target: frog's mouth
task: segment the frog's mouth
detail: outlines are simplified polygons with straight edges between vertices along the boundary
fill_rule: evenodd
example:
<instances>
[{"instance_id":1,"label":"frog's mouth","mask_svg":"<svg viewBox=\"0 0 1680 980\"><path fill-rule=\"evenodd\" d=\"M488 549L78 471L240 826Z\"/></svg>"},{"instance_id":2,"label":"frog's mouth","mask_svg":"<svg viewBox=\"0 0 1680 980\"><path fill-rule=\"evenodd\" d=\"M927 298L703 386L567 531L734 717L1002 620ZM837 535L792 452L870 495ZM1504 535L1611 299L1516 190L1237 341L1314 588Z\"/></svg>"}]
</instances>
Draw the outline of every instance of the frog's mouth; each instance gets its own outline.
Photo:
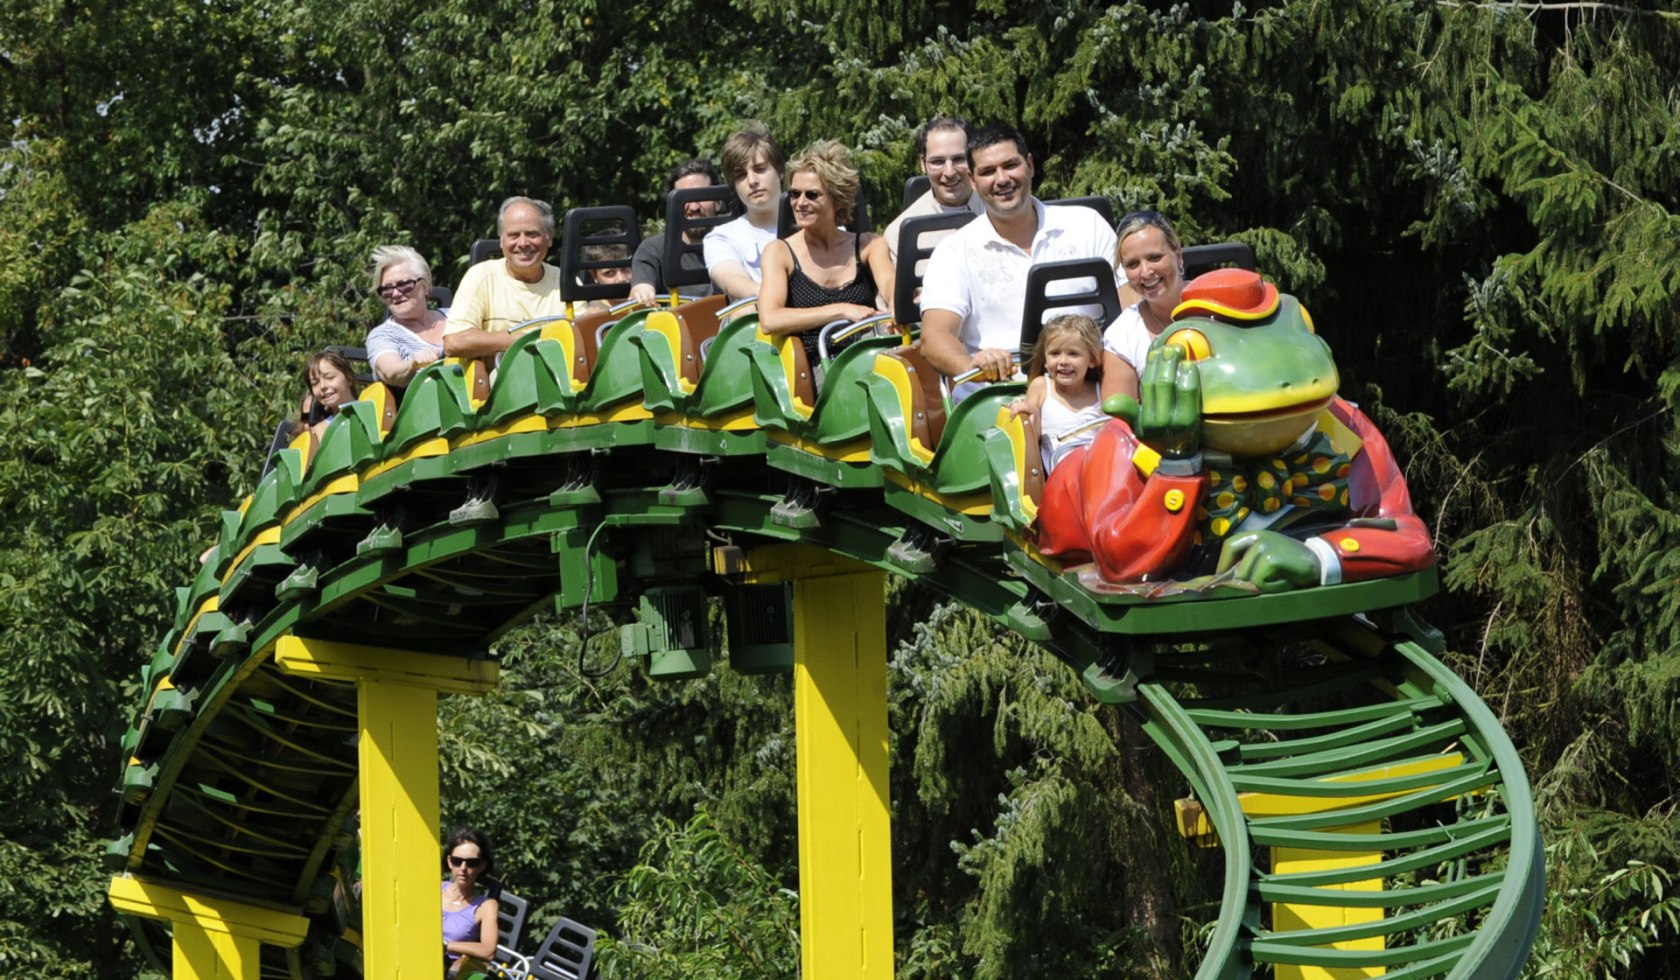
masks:
<instances>
[{"instance_id":1,"label":"frog's mouth","mask_svg":"<svg viewBox=\"0 0 1680 980\"><path fill-rule=\"evenodd\" d=\"M1226 425L1238 425L1248 423L1261 423L1284 419L1291 419L1306 414L1316 414L1329 406L1333 396L1326 396L1279 407L1256 411L1243 412L1203 413L1204 422Z\"/></svg>"},{"instance_id":2,"label":"frog's mouth","mask_svg":"<svg viewBox=\"0 0 1680 980\"><path fill-rule=\"evenodd\" d=\"M1333 396L1325 396L1274 408L1250 412L1204 413L1203 422L1204 442L1208 448L1242 458L1278 454L1289 448L1310 428L1318 414L1330 405Z\"/></svg>"}]
</instances>

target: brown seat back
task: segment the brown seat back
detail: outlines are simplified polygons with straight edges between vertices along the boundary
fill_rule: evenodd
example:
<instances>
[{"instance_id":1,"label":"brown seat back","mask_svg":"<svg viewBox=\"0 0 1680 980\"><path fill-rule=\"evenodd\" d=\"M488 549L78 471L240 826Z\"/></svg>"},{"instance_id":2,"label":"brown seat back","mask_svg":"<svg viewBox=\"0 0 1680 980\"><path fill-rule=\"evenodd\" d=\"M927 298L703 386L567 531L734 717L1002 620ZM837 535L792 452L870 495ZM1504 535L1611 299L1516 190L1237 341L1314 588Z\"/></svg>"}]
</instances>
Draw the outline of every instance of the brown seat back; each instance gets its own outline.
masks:
<instances>
[{"instance_id":1,"label":"brown seat back","mask_svg":"<svg viewBox=\"0 0 1680 980\"><path fill-rule=\"evenodd\" d=\"M684 379L691 385L698 385L703 367L702 345L709 339L716 336L720 328L718 313L728 301L728 296L719 294L677 306L673 311L677 321L682 350L676 354L681 360L680 366Z\"/></svg>"},{"instance_id":2,"label":"brown seat back","mask_svg":"<svg viewBox=\"0 0 1680 980\"><path fill-rule=\"evenodd\" d=\"M946 420L941 375L926 359L921 352L919 341L912 346L895 348L884 355L904 361L908 376L914 381L911 386L912 412L906 421L909 433L929 451L937 450Z\"/></svg>"},{"instance_id":3,"label":"brown seat back","mask_svg":"<svg viewBox=\"0 0 1680 980\"><path fill-rule=\"evenodd\" d=\"M599 310L584 314L571 321L574 334L574 362L571 366L572 376L576 384L580 387L586 384L591 376L599 354L597 335L602 325L620 318L623 314L615 314L610 310Z\"/></svg>"},{"instance_id":4,"label":"brown seat back","mask_svg":"<svg viewBox=\"0 0 1680 980\"><path fill-rule=\"evenodd\" d=\"M1030 499L1036 508L1042 502L1045 478L1045 468L1040 443L1040 432L1036 416L1024 416L1022 420L1026 456L1021 485L1021 492L1024 497Z\"/></svg>"}]
</instances>

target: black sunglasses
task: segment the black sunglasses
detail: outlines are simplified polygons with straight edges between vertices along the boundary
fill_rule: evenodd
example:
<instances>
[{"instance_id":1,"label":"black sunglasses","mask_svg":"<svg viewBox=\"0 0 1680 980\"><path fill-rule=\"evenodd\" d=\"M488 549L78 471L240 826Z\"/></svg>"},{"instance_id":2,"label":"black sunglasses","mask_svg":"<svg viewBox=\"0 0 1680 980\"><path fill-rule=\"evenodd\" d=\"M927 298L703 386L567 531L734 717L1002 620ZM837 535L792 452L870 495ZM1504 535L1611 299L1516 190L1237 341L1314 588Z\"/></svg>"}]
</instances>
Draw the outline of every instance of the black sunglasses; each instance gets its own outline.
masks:
<instances>
[{"instance_id":1,"label":"black sunglasses","mask_svg":"<svg viewBox=\"0 0 1680 980\"><path fill-rule=\"evenodd\" d=\"M802 198L814 202L820 200L824 196L825 192L819 189L813 190L791 189L788 192L790 201L795 201Z\"/></svg>"},{"instance_id":2,"label":"black sunglasses","mask_svg":"<svg viewBox=\"0 0 1680 980\"><path fill-rule=\"evenodd\" d=\"M481 857L463 857L452 854L447 857L449 864L453 867L465 867L475 869L480 868L483 864L485 860Z\"/></svg>"},{"instance_id":3,"label":"black sunglasses","mask_svg":"<svg viewBox=\"0 0 1680 980\"><path fill-rule=\"evenodd\" d=\"M415 278L396 281L378 286L376 292L381 296L389 296L401 293L406 293L422 280Z\"/></svg>"}]
</instances>

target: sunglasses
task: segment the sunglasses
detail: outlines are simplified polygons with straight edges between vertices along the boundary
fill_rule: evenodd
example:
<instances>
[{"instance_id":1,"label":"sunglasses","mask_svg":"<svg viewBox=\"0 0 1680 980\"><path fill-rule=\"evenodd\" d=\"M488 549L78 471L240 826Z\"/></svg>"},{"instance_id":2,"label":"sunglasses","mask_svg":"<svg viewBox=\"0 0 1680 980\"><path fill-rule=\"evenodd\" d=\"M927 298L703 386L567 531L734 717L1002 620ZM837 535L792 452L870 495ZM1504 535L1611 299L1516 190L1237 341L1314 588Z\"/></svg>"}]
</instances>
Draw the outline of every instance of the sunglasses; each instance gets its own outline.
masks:
<instances>
[{"instance_id":1,"label":"sunglasses","mask_svg":"<svg viewBox=\"0 0 1680 980\"><path fill-rule=\"evenodd\" d=\"M418 284L422 280L415 278L396 281L379 286L376 291L381 296L387 297L402 293L406 293Z\"/></svg>"},{"instance_id":2,"label":"sunglasses","mask_svg":"<svg viewBox=\"0 0 1680 980\"><path fill-rule=\"evenodd\" d=\"M815 190L789 189L788 193L790 201L796 201L802 198L809 201L815 202L820 200L825 196L825 192L819 189Z\"/></svg>"},{"instance_id":3,"label":"sunglasses","mask_svg":"<svg viewBox=\"0 0 1680 980\"><path fill-rule=\"evenodd\" d=\"M446 858L451 867L464 867L474 869L481 868L485 860L481 857L463 857L451 854Z\"/></svg>"}]
</instances>

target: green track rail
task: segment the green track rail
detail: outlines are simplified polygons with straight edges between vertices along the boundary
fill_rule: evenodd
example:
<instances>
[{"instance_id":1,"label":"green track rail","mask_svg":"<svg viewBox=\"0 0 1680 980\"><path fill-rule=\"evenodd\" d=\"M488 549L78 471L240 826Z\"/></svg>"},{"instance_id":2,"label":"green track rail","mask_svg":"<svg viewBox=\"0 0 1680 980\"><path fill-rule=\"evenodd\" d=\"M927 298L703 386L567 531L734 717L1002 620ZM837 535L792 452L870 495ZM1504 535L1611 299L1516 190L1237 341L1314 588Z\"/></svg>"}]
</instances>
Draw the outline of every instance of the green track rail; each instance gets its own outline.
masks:
<instances>
[{"instance_id":1,"label":"green track rail","mask_svg":"<svg viewBox=\"0 0 1680 980\"><path fill-rule=\"evenodd\" d=\"M824 549L939 589L1042 646L1082 675L1097 697L1129 704L1189 781L1191 833L1219 843L1227 866L1223 903L1198 978L1244 977L1290 964L1375 967L1398 977L1515 977L1531 945L1543 901L1542 856L1526 777L1508 738L1473 692L1418 644L1429 637L1404 608L1433 592L1434 572L1279 595L1181 595L1156 599L1094 592L1030 548L1037 443L999 411L1021 388L1002 384L946 413L924 386L931 369L891 337L858 343L829 365L820 398L813 395L800 347L766 340L750 314L730 318L709 305L625 316L597 339L597 319L550 322L513 345L490 386L480 365L443 363L421 373L394 413L376 389L332 423L312 456L288 449L239 510L225 512L217 548L178 598L177 620L142 673L146 695L124 739L118 837L107 850L113 868L200 892L277 905L311 916L311 937L296 950L264 949L265 977L359 976L359 961L343 923L341 836L356 803L355 689L283 674L271 658L279 637L295 635L471 658L540 609L630 598L646 587L700 581L716 594L737 588L718 555L783 541ZM1275 845L1348 849L1372 855L1367 865L1343 872L1272 872ZM1381 919L1321 929L1277 928L1274 905L1385 909ZM1316 812L1281 816L1245 812L1269 798L1317 798ZM168 956L165 925L127 920L154 961ZM1381 935L1380 949L1334 949L1326 944Z\"/></svg>"}]
</instances>

